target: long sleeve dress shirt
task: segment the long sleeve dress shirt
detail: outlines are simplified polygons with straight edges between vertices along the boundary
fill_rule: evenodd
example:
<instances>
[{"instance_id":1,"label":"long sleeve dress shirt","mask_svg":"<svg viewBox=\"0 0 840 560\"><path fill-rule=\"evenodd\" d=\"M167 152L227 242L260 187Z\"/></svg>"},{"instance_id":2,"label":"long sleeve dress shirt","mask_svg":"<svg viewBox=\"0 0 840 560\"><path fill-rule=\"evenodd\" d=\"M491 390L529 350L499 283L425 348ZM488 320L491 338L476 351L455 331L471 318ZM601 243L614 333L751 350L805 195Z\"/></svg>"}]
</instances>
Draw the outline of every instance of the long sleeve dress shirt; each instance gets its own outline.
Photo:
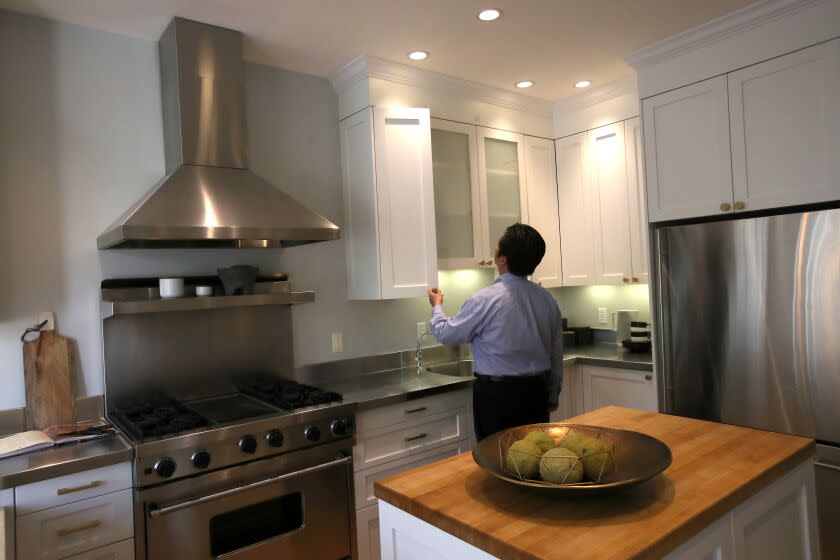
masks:
<instances>
[{"instance_id":1,"label":"long sleeve dress shirt","mask_svg":"<svg viewBox=\"0 0 840 560\"><path fill-rule=\"evenodd\" d=\"M563 353L561 314L556 302L548 291L523 277L506 273L499 276L492 285L477 292L466 301L456 317L447 317L441 306L434 306L430 326L440 344L453 345L467 342L471 343L475 372L486 375L524 375L549 371L549 401L554 404L562 387L562 372Z\"/></svg>"}]
</instances>

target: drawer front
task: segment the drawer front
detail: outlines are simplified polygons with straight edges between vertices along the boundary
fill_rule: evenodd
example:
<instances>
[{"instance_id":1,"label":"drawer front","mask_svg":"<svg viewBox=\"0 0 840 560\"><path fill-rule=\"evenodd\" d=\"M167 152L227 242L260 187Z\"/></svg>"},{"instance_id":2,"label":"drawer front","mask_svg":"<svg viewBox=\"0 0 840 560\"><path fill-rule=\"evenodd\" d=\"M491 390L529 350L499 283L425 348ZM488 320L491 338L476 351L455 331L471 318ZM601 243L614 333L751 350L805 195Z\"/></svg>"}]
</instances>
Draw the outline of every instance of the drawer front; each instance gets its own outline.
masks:
<instances>
[{"instance_id":1,"label":"drawer front","mask_svg":"<svg viewBox=\"0 0 840 560\"><path fill-rule=\"evenodd\" d=\"M135 556L134 549L134 539L128 539L123 541L109 545L93 550L69 557L65 560L134 560Z\"/></svg>"},{"instance_id":2,"label":"drawer front","mask_svg":"<svg viewBox=\"0 0 840 560\"><path fill-rule=\"evenodd\" d=\"M467 406L468 390L458 390L447 393L397 403L359 412L356 417L357 433L363 434L368 431L396 424L428 417L443 412Z\"/></svg>"},{"instance_id":3,"label":"drawer front","mask_svg":"<svg viewBox=\"0 0 840 560\"><path fill-rule=\"evenodd\" d=\"M129 488L132 486L131 462L125 462L54 478L17 487L15 491L15 499L16 513L18 517L30 514L38 511Z\"/></svg>"},{"instance_id":4,"label":"drawer front","mask_svg":"<svg viewBox=\"0 0 840 560\"><path fill-rule=\"evenodd\" d=\"M469 450L469 444L466 439L456 443L447 445L414 455L369 468L355 473L354 478L355 506L357 510L376 505L377 501L373 493L374 482L386 477L463 453Z\"/></svg>"},{"instance_id":5,"label":"drawer front","mask_svg":"<svg viewBox=\"0 0 840 560\"><path fill-rule=\"evenodd\" d=\"M379 429L357 437L353 452L354 460L354 471L362 470L377 465L399 459L463 439L468 436L466 407L432 416L418 422L403 423L397 426Z\"/></svg>"},{"instance_id":6,"label":"drawer front","mask_svg":"<svg viewBox=\"0 0 840 560\"><path fill-rule=\"evenodd\" d=\"M58 560L133 537L132 493L130 489L112 493L37 512L17 519L17 546L18 558L29 560Z\"/></svg>"}]
</instances>

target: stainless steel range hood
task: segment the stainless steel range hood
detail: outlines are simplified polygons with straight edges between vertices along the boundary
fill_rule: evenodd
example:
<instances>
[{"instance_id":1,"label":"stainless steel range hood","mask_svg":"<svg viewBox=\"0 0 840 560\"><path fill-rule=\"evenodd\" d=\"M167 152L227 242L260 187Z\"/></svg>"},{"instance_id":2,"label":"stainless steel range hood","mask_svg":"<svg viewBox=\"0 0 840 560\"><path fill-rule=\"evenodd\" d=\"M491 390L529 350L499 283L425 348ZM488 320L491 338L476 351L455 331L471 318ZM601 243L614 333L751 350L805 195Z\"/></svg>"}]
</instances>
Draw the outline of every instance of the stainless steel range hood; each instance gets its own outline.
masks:
<instances>
[{"instance_id":1,"label":"stainless steel range hood","mask_svg":"<svg viewBox=\"0 0 840 560\"><path fill-rule=\"evenodd\" d=\"M159 41L166 176L96 239L99 248L172 247L279 247L336 239L341 235L337 226L299 203L247 169L244 98L244 66L241 33L176 17L169 25Z\"/></svg>"}]
</instances>

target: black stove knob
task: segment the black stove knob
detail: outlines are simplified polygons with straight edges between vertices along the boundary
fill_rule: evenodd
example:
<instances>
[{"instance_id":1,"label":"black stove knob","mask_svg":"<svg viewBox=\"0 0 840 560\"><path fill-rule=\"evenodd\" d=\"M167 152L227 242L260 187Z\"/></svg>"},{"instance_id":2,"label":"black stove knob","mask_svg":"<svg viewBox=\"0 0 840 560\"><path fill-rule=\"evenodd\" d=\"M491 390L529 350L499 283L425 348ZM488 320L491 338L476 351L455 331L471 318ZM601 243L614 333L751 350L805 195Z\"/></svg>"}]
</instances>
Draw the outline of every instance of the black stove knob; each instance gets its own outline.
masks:
<instances>
[{"instance_id":1,"label":"black stove knob","mask_svg":"<svg viewBox=\"0 0 840 560\"><path fill-rule=\"evenodd\" d=\"M197 468L204 469L208 467L211 460L211 456L209 452L205 450L201 449L194 452L191 457L191 461L193 465Z\"/></svg>"},{"instance_id":2,"label":"black stove knob","mask_svg":"<svg viewBox=\"0 0 840 560\"><path fill-rule=\"evenodd\" d=\"M176 464L173 459L168 457L164 457L156 461L152 469L161 477L167 478L171 477L174 473L176 469Z\"/></svg>"},{"instance_id":3,"label":"black stove knob","mask_svg":"<svg viewBox=\"0 0 840 560\"><path fill-rule=\"evenodd\" d=\"M307 439L313 442L316 442L320 440L321 434L319 428L315 426L310 426L306 428L304 433Z\"/></svg>"},{"instance_id":4,"label":"black stove knob","mask_svg":"<svg viewBox=\"0 0 840 560\"><path fill-rule=\"evenodd\" d=\"M241 451L245 453L251 454L255 452L257 447L257 442L255 438L250 435L246 435L239 440L238 445Z\"/></svg>"},{"instance_id":5,"label":"black stove knob","mask_svg":"<svg viewBox=\"0 0 840 560\"><path fill-rule=\"evenodd\" d=\"M265 437L267 443L272 447L281 447L284 440L281 430L273 429L268 432Z\"/></svg>"},{"instance_id":6,"label":"black stove knob","mask_svg":"<svg viewBox=\"0 0 840 560\"><path fill-rule=\"evenodd\" d=\"M347 424L344 420L340 419L336 419L331 422L330 426L330 430L333 435L340 437L346 435L347 431Z\"/></svg>"}]
</instances>

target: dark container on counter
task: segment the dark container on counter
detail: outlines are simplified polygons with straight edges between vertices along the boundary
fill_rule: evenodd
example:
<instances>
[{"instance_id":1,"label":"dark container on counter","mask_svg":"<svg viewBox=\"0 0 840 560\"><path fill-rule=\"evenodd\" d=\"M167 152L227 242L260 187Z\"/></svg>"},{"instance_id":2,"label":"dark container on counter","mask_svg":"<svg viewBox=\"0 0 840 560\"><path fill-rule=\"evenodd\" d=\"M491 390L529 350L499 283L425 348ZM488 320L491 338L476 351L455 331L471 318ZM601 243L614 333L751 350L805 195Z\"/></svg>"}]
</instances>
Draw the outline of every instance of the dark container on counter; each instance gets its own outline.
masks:
<instances>
[{"instance_id":1,"label":"dark container on counter","mask_svg":"<svg viewBox=\"0 0 840 560\"><path fill-rule=\"evenodd\" d=\"M574 333L575 340L574 344L579 346L586 345L591 345L593 342L593 332L591 327L586 326L584 327L569 327L568 330Z\"/></svg>"}]
</instances>

